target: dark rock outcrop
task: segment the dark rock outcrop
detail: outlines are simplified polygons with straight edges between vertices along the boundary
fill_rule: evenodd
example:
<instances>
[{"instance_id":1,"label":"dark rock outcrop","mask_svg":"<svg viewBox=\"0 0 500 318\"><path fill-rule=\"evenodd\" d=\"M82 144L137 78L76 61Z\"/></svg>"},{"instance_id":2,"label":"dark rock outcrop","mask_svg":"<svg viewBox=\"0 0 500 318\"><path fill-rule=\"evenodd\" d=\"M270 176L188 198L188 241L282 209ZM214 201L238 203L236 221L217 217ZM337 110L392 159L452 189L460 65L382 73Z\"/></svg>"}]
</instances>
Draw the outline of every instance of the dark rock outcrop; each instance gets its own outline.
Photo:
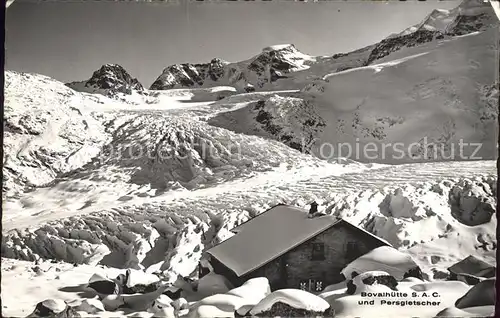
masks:
<instances>
[{"instance_id":1,"label":"dark rock outcrop","mask_svg":"<svg viewBox=\"0 0 500 318\"><path fill-rule=\"evenodd\" d=\"M416 267L409 270L403 275L403 279L405 278L412 277L417 278L421 280L424 280L423 273L419 266Z\"/></svg>"},{"instance_id":2,"label":"dark rock outcrop","mask_svg":"<svg viewBox=\"0 0 500 318\"><path fill-rule=\"evenodd\" d=\"M431 41L443 35L440 31L436 31L418 30L418 31L405 35L397 37L384 39L376 45L370 54L365 64L368 65L375 61L384 57L405 47L412 47L420 45Z\"/></svg>"}]
</instances>

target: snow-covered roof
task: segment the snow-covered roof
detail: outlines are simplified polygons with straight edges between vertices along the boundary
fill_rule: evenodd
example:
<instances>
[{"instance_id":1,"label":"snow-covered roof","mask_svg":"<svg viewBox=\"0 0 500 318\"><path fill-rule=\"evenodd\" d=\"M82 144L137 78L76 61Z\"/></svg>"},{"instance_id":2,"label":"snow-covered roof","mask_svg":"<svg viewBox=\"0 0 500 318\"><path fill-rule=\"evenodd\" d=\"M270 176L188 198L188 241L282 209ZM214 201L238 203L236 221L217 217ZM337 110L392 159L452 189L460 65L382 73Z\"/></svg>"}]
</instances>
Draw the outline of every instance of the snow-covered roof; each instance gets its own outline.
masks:
<instances>
[{"instance_id":1,"label":"snow-covered roof","mask_svg":"<svg viewBox=\"0 0 500 318\"><path fill-rule=\"evenodd\" d=\"M247 225L248 224L255 222L256 219L260 216L265 215L263 214L267 212L267 210L257 215L253 217L252 217L236 226L229 230L234 233L238 233L242 228L242 227ZM284 204L281 203L269 209L273 209L279 206L284 205L282 206L286 206L288 205Z\"/></svg>"},{"instance_id":2,"label":"snow-covered roof","mask_svg":"<svg viewBox=\"0 0 500 318\"><path fill-rule=\"evenodd\" d=\"M480 276L485 275L490 276L487 274L494 274L495 268L494 266L483 261L477 258L470 254L468 257L455 264L448 268L449 271L456 274L466 274Z\"/></svg>"},{"instance_id":3,"label":"snow-covered roof","mask_svg":"<svg viewBox=\"0 0 500 318\"><path fill-rule=\"evenodd\" d=\"M345 221L328 215L309 218L306 210L296 207L284 205L277 205L247 222L238 228L237 234L206 251L212 256L229 268L238 276L246 274L262 266L318 234L339 223L345 223L358 229L360 229ZM374 235L362 230L385 244L387 243Z\"/></svg>"}]
</instances>

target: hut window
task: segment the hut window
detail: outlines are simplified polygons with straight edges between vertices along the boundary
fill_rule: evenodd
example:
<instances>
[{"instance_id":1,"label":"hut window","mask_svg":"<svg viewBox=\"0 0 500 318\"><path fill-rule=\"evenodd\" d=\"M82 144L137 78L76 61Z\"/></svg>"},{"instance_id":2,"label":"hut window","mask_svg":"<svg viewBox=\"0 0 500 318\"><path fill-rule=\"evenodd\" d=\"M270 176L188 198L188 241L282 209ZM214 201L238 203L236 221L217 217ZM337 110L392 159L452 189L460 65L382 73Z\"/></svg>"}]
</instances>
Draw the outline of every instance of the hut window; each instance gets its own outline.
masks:
<instances>
[{"instance_id":1,"label":"hut window","mask_svg":"<svg viewBox=\"0 0 500 318\"><path fill-rule=\"evenodd\" d=\"M301 281L299 287L300 285L300 289L303 290L307 290L307 282L305 281Z\"/></svg>"},{"instance_id":2,"label":"hut window","mask_svg":"<svg viewBox=\"0 0 500 318\"><path fill-rule=\"evenodd\" d=\"M315 287L315 291L318 292L322 291L323 289L323 282L321 281L316 281Z\"/></svg>"},{"instance_id":3,"label":"hut window","mask_svg":"<svg viewBox=\"0 0 500 318\"><path fill-rule=\"evenodd\" d=\"M325 248L323 243L313 243L312 247L312 251L311 260L315 261L318 260L325 260Z\"/></svg>"}]
</instances>

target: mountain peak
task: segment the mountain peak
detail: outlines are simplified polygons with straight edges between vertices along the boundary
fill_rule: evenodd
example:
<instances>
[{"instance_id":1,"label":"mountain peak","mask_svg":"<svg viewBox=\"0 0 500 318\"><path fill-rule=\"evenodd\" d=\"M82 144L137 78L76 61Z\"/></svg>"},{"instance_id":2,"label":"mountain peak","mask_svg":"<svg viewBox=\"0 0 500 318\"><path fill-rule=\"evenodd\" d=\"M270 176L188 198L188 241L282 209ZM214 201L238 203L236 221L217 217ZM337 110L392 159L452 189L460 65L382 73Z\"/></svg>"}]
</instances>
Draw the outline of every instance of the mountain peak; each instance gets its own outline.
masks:
<instances>
[{"instance_id":1,"label":"mountain peak","mask_svg":"<svg viewBox=\"0 0 500 318\"><path fill-rule=\"evenodd\" d=\"M230 63L220 58L213 58L210 63L213 64L228 64Z\"/></svg>"},{"instance_id":2,"label":"mountain peak","mask_svg":"<svg viewBox=\"0 0 500 318\"><path fill-rule=\"evenodd\" d=\"M263 48L263 52L275 51L288 50L297 50L294 44L277 44L279 45L274 45Z\"/></svg>"},{"instance_id":3,"label":"mountain peak","mask_svg":"<svg viewBox=\"0 0 500 318\"><path fill-rule=\"evenodd\" d=\"M139 90L144 90L143 86L139 83L138 79L133 78L121 65L109 63L101 66L101 68L93 73L92 77L87 81L87 85L102 89L107 89L116 90L121 92L130 94L130 89Z\"/></svg>"},{"instance_id":4,"label":"mountain peak","mask_svg":"<svg viewBox=\"0 0 500 318\"><path fill-rule=\"evenodd\" d=\"M489 1L481 0L463 0L458 6L451 10L439 9L435 9L421 22L402 31L404 32L393 34L387 38L391 38L408 35L420 31L434 31L443 33L449 35L462 35L478 31L483 31L490 27L498 24L498 20L495 15L492 7Z\"/></svg>"},{"instance_id":5,"label":"mountain peak","mask_svg":"<svg viewBox=\"0 0 500 318\"><path fill-rule=\"evenodd\" d=\"M83 82L73 82L66 85L78 91L93 92L99 92L105 95L115 95L116 93L131 94L133 90L138 91L144 91L144 87L142 85L137 79L132 77L120 64L108 63L101 66L98 70L94 71L90 79Z\"/></svg>"}]
</instances>

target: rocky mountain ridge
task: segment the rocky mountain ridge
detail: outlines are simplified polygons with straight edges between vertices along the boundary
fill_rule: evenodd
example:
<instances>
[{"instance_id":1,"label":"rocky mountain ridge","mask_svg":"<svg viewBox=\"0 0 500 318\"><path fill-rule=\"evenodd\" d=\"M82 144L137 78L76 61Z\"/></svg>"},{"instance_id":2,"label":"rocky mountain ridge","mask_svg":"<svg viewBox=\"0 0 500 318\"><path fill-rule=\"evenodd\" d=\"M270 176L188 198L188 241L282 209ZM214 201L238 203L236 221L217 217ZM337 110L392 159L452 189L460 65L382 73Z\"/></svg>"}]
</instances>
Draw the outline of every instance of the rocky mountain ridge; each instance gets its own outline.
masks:
<instances>
[{"instance_id":1,"label":"rocky mountain ridge","mask_svg":"<svg viewBox=\"0 0 500 318\"><path fill-rule=\"evenodd\" d=\"M278 45L265 48L260 54L251 59L244 61L232 63L216 58L207 63L201 64L190 64L188 63L172 65L164 69L162 73L150 87L151 90L160 90L176 88L188 88L205 87L225 85L226 86L233 86L243 91L250 92L256 90L260 90L266 85L272 84L279 79L287 76L287 74L302 70L307 68L307 64L314 62L316 58L309 56L298 51L296 47L292 44Z\"/></svg>"},{"instance_id":2,"label":"rocky mountain ridge","mask_svg":"<svg viewBox=\"0 0 500 318\"><path fill-rule=\"evenodd\" d=\"M484 31L498 25L498 20L490 3L478 0L464 0L458 7L452 10L434 10L420 23L407 29L400 33L392 35L380 42L352 52L335 54L330 57L311 56L302 53L293 45L279 45L263 49L262 53L246 61L231 63L218 59L213 59L210 63L200 64L183 63L166 67L150 88L154 90L160 90L176 88L186 88L220 86L233 86L242 91L269 90L278 86L282 83L290 89L300 89L303 84L303 77L316 77L353 68L370 65L387 56L404 48L415 47L432 41Z\"/></svg>"}]
</instances>

